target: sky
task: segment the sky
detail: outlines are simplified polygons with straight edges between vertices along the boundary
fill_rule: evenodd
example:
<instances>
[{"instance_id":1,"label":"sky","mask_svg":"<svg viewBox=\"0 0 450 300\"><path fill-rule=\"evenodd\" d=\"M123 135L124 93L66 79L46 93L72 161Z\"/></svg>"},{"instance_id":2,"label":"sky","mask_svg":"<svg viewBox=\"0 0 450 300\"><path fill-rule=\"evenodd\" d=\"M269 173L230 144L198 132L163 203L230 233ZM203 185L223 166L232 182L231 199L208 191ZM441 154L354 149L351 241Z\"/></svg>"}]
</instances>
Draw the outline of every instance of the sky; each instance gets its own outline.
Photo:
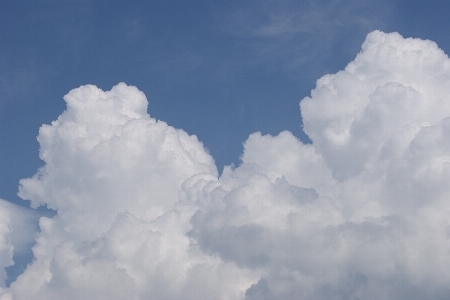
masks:
<instances>
[{"instance_id":1,"label":"sky","mask_svg":"<svg viewBox=\"0 0 450 300\"><path fill-rule=\"evenodd\" d=\"M0 1L0 282L0 299L149 299L286 299L447 299L450 295L450 195L450 36L449 1L34 1Z\"/></svg>"}]
</instances>

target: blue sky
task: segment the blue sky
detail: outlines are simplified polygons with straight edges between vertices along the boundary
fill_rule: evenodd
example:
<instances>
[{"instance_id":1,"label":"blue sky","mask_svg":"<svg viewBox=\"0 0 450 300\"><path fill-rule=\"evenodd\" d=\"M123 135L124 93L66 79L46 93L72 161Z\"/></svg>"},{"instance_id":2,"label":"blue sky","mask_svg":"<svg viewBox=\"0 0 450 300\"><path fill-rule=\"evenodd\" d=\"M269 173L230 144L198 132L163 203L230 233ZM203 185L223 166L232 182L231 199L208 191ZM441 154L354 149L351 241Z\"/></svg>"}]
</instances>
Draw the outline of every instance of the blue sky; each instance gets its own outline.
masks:
<instances>
[{"instance_id":1,"label":"blue sky","mask_svg":"<svg viewBox=\"0 0 450 300\"><path fill-rule=\"evenodd\" d=\"M341 70L360 50L361 44L368 32L377 29L388 32L397 31L405 37L414 37L433 40L448 54L450 46L448 14L450 10L449 1L192 1L56 1L1 1L0 18L0 131L0 197L19 203L24 203L16 197L18 180L30 176L42 163L39 158L36 137L40 126L51 122L64 110L65 104L62 98L71 89L86 84L94 84L106 91L119 82L137 86L149 98L149 115L197 136L211 152L219 169L230 163L238 164L243 142L253 131L275 134L287 129L303 140L307 140L302 131L298 102L310 92L319 76Z\"/></svg>"},{"instance_id":2,"label":"blue sky","mask_svg":"<svg viewBox=\"0 0 450 300\"><path fill-rule=\"evenodd\" d=\"M433 40L446 54L450 53L450 2L442 0L418 1L365 1L350 0L318 1L10 1L0 0L0 198L28 208L29 202L17 197L19 179L31 177L45 163L39 159L39 144L36 139L41 125L51 123L67 108L63 98L69 91L82 85L93 84L107 92L120 82L135 86L147 96L150 116L198 137L213 158L220 174L226 165L239 165L244 143L252 133L259 131L263 134L276 135L286 129L304 143L312 142L303 131L299 105L300 100L310 95L320 77L341 71L360 51L367 34L375 30L400 33L405 38L410 37ZM9 271L15 277L26 262L31 260L29 248ZM39 213L48 214L43 208Z\"/></svg>"}]
</instances>

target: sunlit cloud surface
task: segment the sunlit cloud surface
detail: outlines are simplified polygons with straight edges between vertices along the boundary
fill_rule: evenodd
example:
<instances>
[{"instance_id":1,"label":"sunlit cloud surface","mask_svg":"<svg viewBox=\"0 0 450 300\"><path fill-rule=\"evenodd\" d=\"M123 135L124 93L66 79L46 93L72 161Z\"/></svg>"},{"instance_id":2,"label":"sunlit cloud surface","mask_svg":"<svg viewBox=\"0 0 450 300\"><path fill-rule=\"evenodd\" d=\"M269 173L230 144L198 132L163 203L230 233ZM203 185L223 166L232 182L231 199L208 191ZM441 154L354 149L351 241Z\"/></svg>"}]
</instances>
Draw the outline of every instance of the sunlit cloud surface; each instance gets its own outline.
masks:
<instances>
[{"instance_id":1,"label":"sunlit cloud surface","mask_svg":"<svg viewBox=\"0 0 450 300\"><path fill-rule=\"evenodd\" d=\"M54 218L42 217L39 222L40 230L34 237L19 230L14 220L31 217L9 205L0 205L0 274L6 280L4 268L11 265L16 244L24 245L34 238L33 261L8 288L2 285L0 299L448 299L450 292L450 59L434 42L375 31L368 35L359 54L341 71L321 77L309 96L300 101L304 130L313 143L305 145L287 130L275 136L252 133L244 143L240 166L226 166L220 177L212 157L196 137L152 117L145 95L135 87L120 83L107 92L89 84L72 90L64 98L68 107L56 120L39 130L40 158L46 163L34 176L20 181L19 197L31 202L32 207L46 206L56 211Z\"/></svg>"}]
</instances>

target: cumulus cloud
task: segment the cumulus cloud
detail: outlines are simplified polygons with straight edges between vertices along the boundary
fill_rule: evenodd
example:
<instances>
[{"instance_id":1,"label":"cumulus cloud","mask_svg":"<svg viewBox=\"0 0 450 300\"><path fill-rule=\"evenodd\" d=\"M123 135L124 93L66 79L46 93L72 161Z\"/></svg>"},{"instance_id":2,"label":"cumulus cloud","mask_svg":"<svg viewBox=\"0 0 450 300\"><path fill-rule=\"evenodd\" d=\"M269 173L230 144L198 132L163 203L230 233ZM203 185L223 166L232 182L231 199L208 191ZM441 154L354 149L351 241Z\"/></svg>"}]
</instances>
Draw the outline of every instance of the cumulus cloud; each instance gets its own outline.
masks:
<instances>
[{"instance_id":1,"label":"cumulus cloud","mask_svg":"<svg viewBox=\"0 0 450 300\"><path fill-rule=\"evenodd\" d=\"M0 214L0 277L1 281L0 282L1 286L0 287L4 287L4 282L6 278L6 273L5 268L13 264L13 252L14 248L11 241L11 229L9 211L7 207L5 208L8 204L5 200L1 200L0 205L1 205Z\"/></svg>"},{"instance_id":2,"label":"cumulus cloud","mask_svg":"<svg viewBox=\"0 0 450 300\"><path fill-rule=\"evenodd\" d=\"M38 214L28 209L17 206L0 198L0 290L5 288L5 282L7 279L7 274L5 268L14 265L14 257L20 257L28 254L27 251L34 243L34 232L38 230L37 225Z\"/></svg>"},{"instance_id":3,"label":"cumulus cloud","mask_svg":"<svg viewBox=\"0 0 450 300\"><path fill-rule=\"evenodd\" d=\"M347 65L346 69L335 74L327 75L317 81L317 86L308 97L300 101L305 131L312 140L315 147L324 158L336 177L342 180L360 173L364 170L366 163L380 152L380 147L387 144L397 144L398 154L402 152L401 146L407 146L410 140L422 127L435 124L442 119L449 116L450 106L448 88L449 61L447 56L434 42L415 39L404 39L398 33L387 34L375 31L368 36L355 60ZM391 157L396 155L391 153Z\"/></svg>"},{"instance_id":4,"label":"cumulus cloud","mask_svg":"<svg viewBox=\"0 0 450 300\"><path fill-rule=\"evenodd\" d=\"M46 164L34 177L20 181L19 196L30 201L32 206L46 205L50 208L58 211L58 217L64 219L67 232L82 237L95 237L107 230L117 214L126 211L145 219L152 219L170 210L177 200L180 184L192 175L205 172L218 176L213 160L196 137L187 135L184 131L175 129L164 122L153 119L147 113L147 101L144 94L134 87L129 87L122 83L116 86L110 91L104 92L94 86L85 86L72 90L65 98L68 108L59 118L50 125L41 126L38 139L41 146L40 157Z\"/></svg>"},{"instance_id":5,"label":"cumulus cloud","mask_svg":"<svg viewBox=\"0 0 450 300\"><path fill-rule=\"evenodd\" d=\"M193 176L204 176L217 180L218 174L212 158L196 138L152 118L147 113L147 99L138 89L122 83L105 92L94 86L84 86L73 90L64 97L68 108L55 122L41 127L38 138L41 147L39 156L47 163L35 176L20 181L19 196L30 201L32 206L46 205L58 212L54 218L40 218L40 231L35 238L37 242L33 249L35 260L11 286L12 295L18 299L29 299L33 294L33 299L78 299L82 297L89 299L145 299L151 296L163 299L174 299L182 297L198 300L206 292L213 298L229 295L242 294L251 282L236 266L223 264L220 259L211 257L190 246L189 237L185 234L190 228L190 218L195 211L195 206L187 206L177 212L174 208L183 184Z\"/></svg>"},{"instance_id":6,"label":"cumulus cloud","mask_svg":"<svg viewBox=\"0 0 450 300\"><path fill-rule=\"evenodd\" d=\"M450 209L448 203L450 195L450 59L432 42L402 37L398 34L375 31L368 35L360 53L343 71L320 78L311 94L300 102L305 131L313 144L304 144L287 131L275 136L253 133L245 143L241 166L227 166L219 178L213 160L196 137L151 118L147 113L147 99L136 87L120 84L105 92L94 86L83 86L66 94L67 110L55 121L42 127L39 134L40 154L46 165L34 176L21 181L19 195L34 206L45 205L58 211L53 218L41 218L33 252L34 260L2 296L17 299L305 299L447 299L450 294ZM9 241L9 219L1 219L3 246L0 250L0 268L11 264L12 250Z\"/></svg>"}]
</instances>

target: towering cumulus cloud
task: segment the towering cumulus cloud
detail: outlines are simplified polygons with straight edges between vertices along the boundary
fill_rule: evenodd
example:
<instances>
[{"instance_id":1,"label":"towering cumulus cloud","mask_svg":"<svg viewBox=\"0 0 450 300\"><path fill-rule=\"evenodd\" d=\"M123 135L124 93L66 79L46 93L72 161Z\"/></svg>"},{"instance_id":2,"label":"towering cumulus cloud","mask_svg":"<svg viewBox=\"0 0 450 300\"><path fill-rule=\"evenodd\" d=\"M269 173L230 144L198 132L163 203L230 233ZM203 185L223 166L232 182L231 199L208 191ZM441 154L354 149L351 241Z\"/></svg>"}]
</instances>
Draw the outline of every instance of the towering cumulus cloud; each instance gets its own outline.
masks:
<instances>
[{"instance_id":1,"label":"towering cumulus cloud","mask_svg":"<svg viewBox=\"0 0 450 300\"><path fill-rule=\"evenodd\" d=\"M368 34L360 53L343 71L320 78L311 94L300 102L305 131L313 144L304 144L287 131L275 136L253 133L245 143L241 166L234 168L227 165L219 179L213 160L195 137L148 117L146 97L135 88L121 83L106 93L93 86L83 86L66 94L67 109L55 122L41 127L38 139L41 146L40 155L46 164L34 177L20 181L19 195L34 206L45 205L58 211L54 218L40 218L40 228L33 251L35 259L10 287L2 290L2 299L334 299L449 299L450 290L450 59L433 42L416 39L405 39L396 33L387 34L377 31ZM0 221L0 237L6 241L0 249L0 268L11 264L12 250L8 243L9 219L2 217Z\"/></svg>"}]
</instances>

